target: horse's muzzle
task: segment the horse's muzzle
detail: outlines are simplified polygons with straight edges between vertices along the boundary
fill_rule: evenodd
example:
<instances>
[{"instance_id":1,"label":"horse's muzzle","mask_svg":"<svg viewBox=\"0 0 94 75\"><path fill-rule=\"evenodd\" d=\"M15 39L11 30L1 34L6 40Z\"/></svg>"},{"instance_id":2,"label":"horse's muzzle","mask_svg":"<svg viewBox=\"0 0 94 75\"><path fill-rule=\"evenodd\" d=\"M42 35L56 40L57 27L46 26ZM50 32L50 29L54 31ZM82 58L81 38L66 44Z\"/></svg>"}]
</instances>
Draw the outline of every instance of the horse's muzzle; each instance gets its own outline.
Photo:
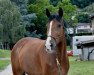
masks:
<instances>
[{"instance_id":1,"label":"horse's muzzle","mask_svg":"<svg viewBox=\"0 0 94 75\"><path fill-rule=\"evenodd\" d=\"M50 53L55 52L56 48L56 40L52 37L49 36L46 41L45 45L46 47L46 51Z\"/></svg>"}]
</instances>

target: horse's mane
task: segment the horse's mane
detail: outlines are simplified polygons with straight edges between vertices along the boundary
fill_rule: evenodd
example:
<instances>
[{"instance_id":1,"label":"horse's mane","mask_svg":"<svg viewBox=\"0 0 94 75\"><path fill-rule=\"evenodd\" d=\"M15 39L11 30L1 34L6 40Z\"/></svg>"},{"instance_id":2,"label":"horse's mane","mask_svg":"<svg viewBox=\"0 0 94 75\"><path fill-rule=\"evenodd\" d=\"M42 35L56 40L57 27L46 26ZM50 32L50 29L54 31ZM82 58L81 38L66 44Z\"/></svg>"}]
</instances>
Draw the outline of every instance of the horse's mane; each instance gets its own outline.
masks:
<instances>
[{"instance_id":1,"label":"horse's mane","mask_svg":"<svg viewBox=\"0 0 94 75\"><path fill-rule=\"evenodd\" d=\"M52 19L57 19L55 20L60 21L61 18L57 15L55 14L56 15L52 15L49 17L49 21L54 20Z\"/></svg>"}]
</instances>

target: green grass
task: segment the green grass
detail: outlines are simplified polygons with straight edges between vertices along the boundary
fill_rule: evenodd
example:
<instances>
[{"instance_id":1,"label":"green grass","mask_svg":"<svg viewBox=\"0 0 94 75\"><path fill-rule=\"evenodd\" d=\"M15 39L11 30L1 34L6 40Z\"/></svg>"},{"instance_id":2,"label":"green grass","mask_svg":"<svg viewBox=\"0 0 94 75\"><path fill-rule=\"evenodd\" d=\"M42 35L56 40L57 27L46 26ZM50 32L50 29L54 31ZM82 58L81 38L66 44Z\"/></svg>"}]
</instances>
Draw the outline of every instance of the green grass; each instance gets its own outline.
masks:
<instances>
[{"instance_id":1,"label":"green grass","mask_svg":"<svg viewBox=\"0 0 94 75\"><path fill-rule=\"evenodd\" d=\"M72 50L69 45L68 47L67 45L66 50L68 51Z\"/></svg>"},{"instance_id":2,"label":"green grass","mask_svg":"<svg viewBox=\"0 0 94 75\"><path fill-rule=\"evenodd\" d=\"M10 57L10 50L1 50L0 48L0 58L6 58Z\"/></svg>"},{"instance_id":3,"label":"green grass","mask_svg":"<svg viewBox=\"0 0 94 75\"><path fill-rule=\"evenodd\" d=\"M3 70L10 62L10 60L0 60L0 70Z\"/></svg>"},{"instance_id":4,"label":"green grass","mask_svg":"<svg viewBox=\"0 0 94 75\"><path fill-rule=\"evenodd\" d=\"M8 50L1 50L0 48L0 58L10 58L10 52L12 51ZM10 60L0 60L0 70L3 70L10 62Z\"/></svg>"},{"instance_id":5,"label":"green grass","mask_svg":"<svg viewBox=\"0 0 94 75\"><path fill-rule=\"evenodd\" d=\"M73 57L68 58L70 59L70 69L68 75L94 75L94 61L75 61L75 59L77 58Z\"/></svg>"}]
</instances>

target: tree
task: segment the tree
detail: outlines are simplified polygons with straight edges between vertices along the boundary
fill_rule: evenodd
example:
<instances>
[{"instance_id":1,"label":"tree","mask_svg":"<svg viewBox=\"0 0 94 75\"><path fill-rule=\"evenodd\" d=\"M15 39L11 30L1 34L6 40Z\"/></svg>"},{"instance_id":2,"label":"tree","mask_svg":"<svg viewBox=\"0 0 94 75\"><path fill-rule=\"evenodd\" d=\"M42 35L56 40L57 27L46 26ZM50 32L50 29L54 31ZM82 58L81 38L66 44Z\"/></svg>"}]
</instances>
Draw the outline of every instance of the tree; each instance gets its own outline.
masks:
<instances>
[{"instance_id":1,"label":"tree","mask_svg":"<svg viewBox=\"0 0 94 75\"><path fill-rule=\"evenodd\" d=\"M48 1L49 0L35 0L37 1L33 4L30 4L28 8L29 13L36 13L37 18L34 22L34 25L31 30L34 28L34 30L37 30L36 34L42 34L43 39L45 37L44 33L46 33L46 24L47 18L45 14L45 10L47 6L48 7L50 5Z\"/></svg>"},{"instance_id":2,"label":"tree","mask_svg":"<svg viewBox=\"0 0 94 75\"><path fill-rule=\"evenodd\" d=\"M15 39L17 40L14 42L15 41L11 41L13 40L12 35L13 34L11 30L12 29L15 27L15 28L21 25L22 25L21 18L20 20L20 15L21 15L17 6L9 0L0 0L0 25L2 28L2 29L1 33L3 38L2 37L2 42L5 43L16 43L19 39ZM19 32L24 32L22 33L26 32L23 30ZM20 35L20 37L23 37L25 35ZM15 35L14 37L16 37ZM20 29L20 28L19 27L19 29ZM15 32L15 29L14 30Z\"/></svg>"},{"instance_id":3,"label":"tree","mask_svg":"<svg viewBox=\"0 0 94 75\"><path fill-rule=\"evenodd\" d=\"M71 3L78 6L79 8L83 8L93 3L91 2L94 2L94 0L71 0Z\"/></svg>"},{"instance_id":4,"label":"tree","mask_svg":"<svg viewBox=\"0 0 94 75\"><path fill-rule=\"evenodd\" d=\"M14 43L15 43L20 39L25 36L23 36L25 33L25 27L22 25L18 25L20 26L13 27L11 30L11 37L12 37L11 41ZM23 31L24 31L24 32L23 33ZM15 38L15 36L16 36L16 37Z\"/></svg>"},{"instance_id":5,"label":"tree","mask_svg":"<svg viewBox=\"0 0 94 75\"><path fill-rule=\"evenodd\" d=\"M62 2L58 2L57 6L55 8L54 6L50 4L48 0L36 0L34 3L29 5L28 9L29 13L36 13L37 18L35 22L34 21L35 24L32 28L34 27L36 31L37 30L36 34L37 33L38 34L42 34L42 38L45 38L46 36L46 28L47 18L45 14L45 11L47 7L51 12L52 14L57 12L58 8L61 7L62 7L62 8L64 11L64 16L63 16L69 23L70 21L70 19L72 15L74 15L77 8L76 6L71 4L70 1L71 0L63 0Z\"/></svg>"},{"instance_id":6,"label":"tree","mask_svg":"<svg viewBox=\"0 0 94 75\"><path fill-rule=\"evenodd\" d=\"M86 7L82 10L83 12L94 13L94 3L92 3L92 4Z\"/></svg>"},{"instance_id":7,"label":"tree","mask_svg":"<svg viewBox=\"0 0 94 75\"><path fill-rule=\"evenodd\" d=\"M61 2L58 3L58 7L62 7L64 11L64 18L70 23L72 16L76 16L77 7L76 6L71 4L70 0L63 0L61 4ZM76 17L74 17L75 22L74 20L75 24L77 21Z\"/></svg>"},{"instance_id":8,"label":"tree","mask_svg":"<svg viewBox=\"0 0 94 75\"><path fill-rule=\"evenodd\" d=\"M28 0L28 4L32 4L37 1L35 0Z\"/></svg>"},{"instance_id":9,"label":"tree","mask_svg":"<svg viewBox=\"0 0 94 75\"><path fill-rule=\"evenodd\" d=\"M88 14L82 13L77 16L78 20L78 22L83 23L90 23L90 19Z\"/></svg>"},{"instance_id":10,"label":"tree","mask_svg":"<svg viewBox=\"0 0 94 75\"><path fill-rule=\"evenodd\" d=\"M3 26L4 25L0 24L0 42L4 41L2 40L3 38Z\"/></svg>"},{"instance_id":11,"label":"tree","mask_svg":"<svg viewBox=\"0 0 94 75\"><path fill-rule=\"evenodd\" d=\"M25 35L25 37L29 36L29 38L32 34L34 38L35 37L37 36L34 36L31 32L35 31L34 30L34 28L32 28L35 24L33 22L37 17L35 13L28 13L27 8L28 3L27 5L28 1L28 0L11 0L11 1L16 3L16 4L20 10L19 10L21 14L20 18L21 16L21 21L25 26L26 30ZM29 0L29 4L30 3L35 2L35 0ZM28 28L28 29L27 30L27 28ZM37 35L37 34L36 33L36 35Z\"/></svg>"},{"instance_id":12,"label":"tree","mask_svg":"<svg viewBox=\"0 0 94 75\"><path fill-rule=\"evenodd\" d=\"M57 6L58 2L62 2L62 0L50 0L50 2L49 0L50 4L54 5L52 6Z\"/></svg>"}]
</instances>

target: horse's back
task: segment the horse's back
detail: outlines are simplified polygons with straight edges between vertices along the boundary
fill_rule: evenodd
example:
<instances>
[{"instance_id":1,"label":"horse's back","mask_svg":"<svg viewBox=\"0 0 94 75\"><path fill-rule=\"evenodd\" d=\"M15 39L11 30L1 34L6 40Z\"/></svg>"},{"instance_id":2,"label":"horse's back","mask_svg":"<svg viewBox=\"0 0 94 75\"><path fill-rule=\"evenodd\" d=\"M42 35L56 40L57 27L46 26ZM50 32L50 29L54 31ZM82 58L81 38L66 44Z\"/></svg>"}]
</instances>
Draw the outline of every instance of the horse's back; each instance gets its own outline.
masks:
<instances>
[{"instance_id":1,"label":"horse's back","mask_svg":"<svg viewBox=\"0 0 94 75\"><path fill-rule=\"evenodd\" d=\"M16 50L16 51L20 51L21 49L24 48L24 46L26 46L27 45L27 48L29 48L29 46L31 47L31 46L33 47L36 44L36 46L40 44L43 44L44 41L37 38L26 37L26 38L23 38L20 40L14 46L12 50L12 52ZM33 46L32 46L33 45Z\"/></svg>"}]
</instances>

